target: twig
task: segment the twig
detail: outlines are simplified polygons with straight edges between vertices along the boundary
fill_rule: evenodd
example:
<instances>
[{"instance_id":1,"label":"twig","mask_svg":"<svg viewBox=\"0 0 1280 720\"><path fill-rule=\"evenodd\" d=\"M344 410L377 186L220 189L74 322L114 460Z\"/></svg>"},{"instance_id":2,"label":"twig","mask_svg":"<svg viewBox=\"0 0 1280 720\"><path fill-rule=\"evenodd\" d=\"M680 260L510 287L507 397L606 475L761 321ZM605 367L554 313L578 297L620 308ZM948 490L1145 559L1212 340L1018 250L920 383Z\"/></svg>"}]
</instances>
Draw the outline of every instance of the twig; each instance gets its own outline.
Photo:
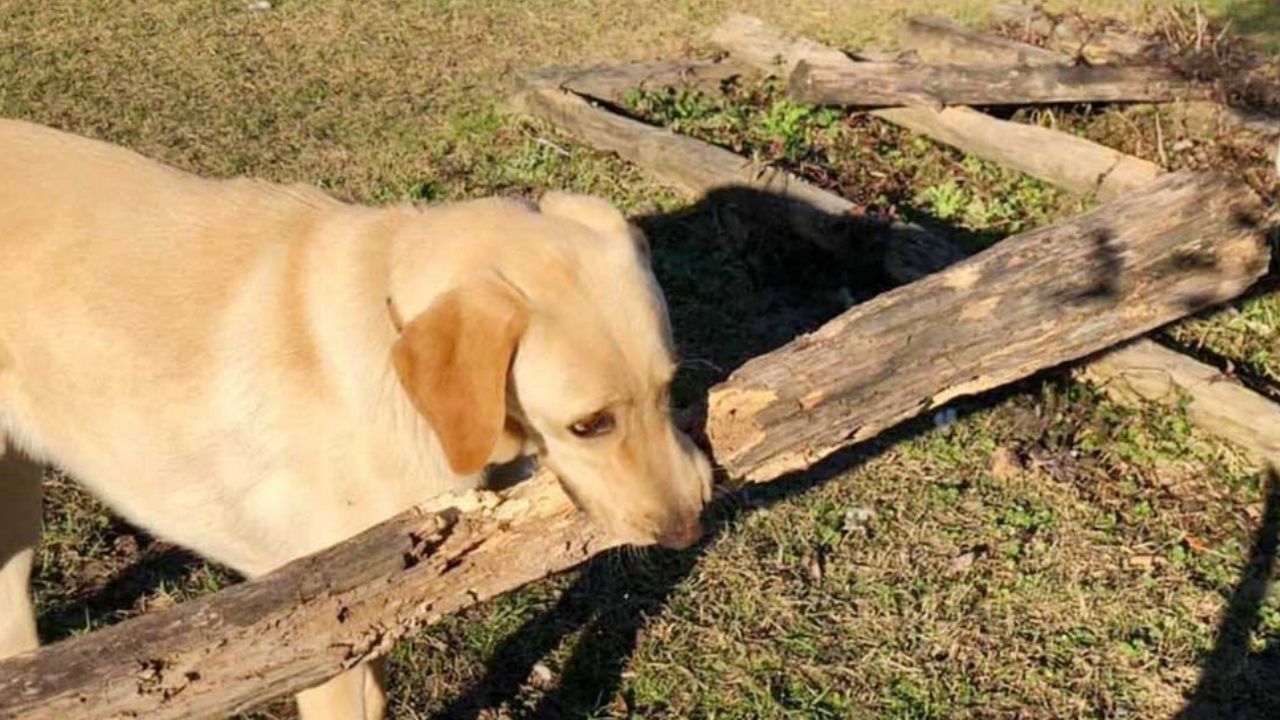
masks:
<instances>
[{"instance_id":1,"label":"twig","mask_svg":"<svg viewBox=\"0 0 1280 720\"><path fill-rule=\"evenodd\" d=\"M1155 114L1156 141L1157 147L1157 152L1161 162L1161 166L1167 169L1169 166L1169 160L1165 149L1161 118L1161 114L1158 110Z\"/></svg>"}]
</instances>

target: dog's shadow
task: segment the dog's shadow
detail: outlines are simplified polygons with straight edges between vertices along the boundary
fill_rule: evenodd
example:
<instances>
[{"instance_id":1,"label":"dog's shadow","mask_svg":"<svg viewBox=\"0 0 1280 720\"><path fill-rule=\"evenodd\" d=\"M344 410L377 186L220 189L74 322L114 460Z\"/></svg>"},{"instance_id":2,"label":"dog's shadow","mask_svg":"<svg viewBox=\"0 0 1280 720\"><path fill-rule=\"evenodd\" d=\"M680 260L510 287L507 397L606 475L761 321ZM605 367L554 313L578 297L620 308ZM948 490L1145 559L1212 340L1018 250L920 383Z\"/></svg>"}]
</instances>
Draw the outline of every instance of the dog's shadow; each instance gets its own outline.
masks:
<instances>
[{"instance_id":1,"label":"dog's shadow","mask_svg":"<svg viewBox=\"0 0 1280 720\"><path fill-rule=\"evenodd\" d=\"M857 302L871 298L895 284L886 268L894 260L887 225L863 219L819 216L819 210L804 208L808 221L821 223L844 243L837 254L818 248L789 232L787 200L748 188L728 188L714 192L683 212L638 219L654 247L654 268L666 292L684 362L676 402L694 403L741 362L775 348L812 329ZM588 561L552 606L525 621L491 652L482 677L433 717L477 719L486 709L503 706L519 716L541 718L594 717L617 698L623 675L648 618L662 612L679 586L695 569L703 552L744 512L792 497L873 457L884 448L926 428L922 423L911 423L877 440L834 456L807 471L745 492L721 492L706 513L707 538L695 548L683 552L614 550ZM576 635L555 687L541 696L532 709L514 707L536 664ZM928 217L920 217L930 230L967 246L987 241Z\"/></svg>"},{"instance_id":2,"label":"dog's shadow","mask_svg":"<svg viewBox=\"0 0 1280 720\"><path fill-rule=\"evenodd\" d=\"M696 547L683 552L653 551L639 554L622 549L600 555L584 565L552 606L527 619L491 652L482 676L433 717L473 719L496 707L518 717L565 718L629 715L633 699L619 693L626 668L641 639L647 618L660 614L718 536L745 512L796 496L875 457L886 448L928 430L929 423L916 419L858 447L842 451L804 472L749 491L721 493L706 513L708 537ZM839 302L865 300L895 284L884 274L885 236L868 235L865 224L849 225L848 255L839 262L766 222L755 231L770 235L769 254L752 258L736 257L753 249L742 241L741 218L725 223L726 209L777 206L777 200L752 190L734 189L710 196L687 212L640 221L655 243L655 268L668 292L678 337L685 349L707 356L688 373L685 402L705 397L706 391L742 361L778 346L840 312ZM1250 558L1224 616L1214 650L1204 661L1201 681L1178 719L1280 717L1279 692L1260 691L1258 682L1280 687L1280 646L1250 653L1249 633L1259 625L1272 574L1280 523L1280 489L1272 476L1266 511ZM731 226L730 259L740 263L762 305L741 314L748 332L707 332L706 313L718 301L683 285L691 275L716 269L680 267L681 259L708 254L723 261L726 256L696 239L726 233ZM573 642L555 685L528 707L519 702L537 664L568 643ZM962 403L961 415L980 410L1028 387L1034 378ZM1094 262L1090 281L1102 289L1118 283L1116 263ZM975 239L926 217L929 228L965 245ZM724 291L702 275L693 284L711 283L712 293ZM833 287L843 300L829 301ZM732 305L735 298L717 300Z\"/></svg>"},{"instance_id":3,"label":"dog's shadow","mask_svg":"<svg viewBox=\"0 0 1280 720\"><path fill-rule=\"evenodd\" d=\"M1249 557L1229 598L1217 631L1213 647L1202 664L1201 676L1185 707L1175 716L1175 720L1216 720L1222 718L1260 720L1280 717L1280 643L1274 637L1261 648L1253 647L1255 633L1260 629L1275 576L1277 548L1280 543L1280 477L1274 467L1268 471L1265 509L1254 538Z\"/></svg>"}]
</instances>

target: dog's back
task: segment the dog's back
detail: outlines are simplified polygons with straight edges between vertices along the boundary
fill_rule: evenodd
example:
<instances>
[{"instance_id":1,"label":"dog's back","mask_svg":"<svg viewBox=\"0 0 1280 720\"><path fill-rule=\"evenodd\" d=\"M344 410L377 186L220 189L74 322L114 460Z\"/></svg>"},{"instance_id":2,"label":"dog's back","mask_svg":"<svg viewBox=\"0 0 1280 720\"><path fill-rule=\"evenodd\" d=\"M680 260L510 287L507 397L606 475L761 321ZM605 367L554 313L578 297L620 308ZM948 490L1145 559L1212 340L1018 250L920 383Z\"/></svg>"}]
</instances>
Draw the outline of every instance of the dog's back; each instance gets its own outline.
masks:
<instances>
[{"instance_id":1,"label":"dog's back","mask_svg":"<svg viewBox=\"0 0 1280 720\"><path fill-rule=\"evenodd\" d=\"M358 273L358 262L378 263L377 253L363 251L349 263L313 261L318 253L341 253L341 241L359 235L369 210L343 205L317 191L250 180L206 180L165 166L124 149L22 122L0 122L0 432L36 458L53 459L127 516L144 502L149 528L192 546L204 521L224 527L251 522L255 512L281 512L265 494L292 480L270 476L278 465L291 474L316 471L310 482L323 484L322 457L301 468L297 459L315 439L334 432L358 447L330 377L343 371L319 367L313 303L325 283L340 294L350 275L326 277L314 264ZM249 532L244 547L205 548L216 558L245 570L259 565ZM280 547L270 548L271 561L277 563ZM332 461L333 472L351 469Z\"/></svg>"}]
</instances>

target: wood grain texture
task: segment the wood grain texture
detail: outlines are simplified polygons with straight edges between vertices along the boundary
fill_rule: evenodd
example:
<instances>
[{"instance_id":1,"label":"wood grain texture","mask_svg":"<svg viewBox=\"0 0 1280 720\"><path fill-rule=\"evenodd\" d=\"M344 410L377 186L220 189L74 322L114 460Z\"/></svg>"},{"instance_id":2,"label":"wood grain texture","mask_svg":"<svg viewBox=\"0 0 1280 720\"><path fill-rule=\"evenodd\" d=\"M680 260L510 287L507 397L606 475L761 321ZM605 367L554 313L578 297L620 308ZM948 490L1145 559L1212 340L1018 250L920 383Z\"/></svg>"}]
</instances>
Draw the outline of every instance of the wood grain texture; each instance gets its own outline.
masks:
<instances>
[{"instance_id":1,"label":"wood grain texture","mask_svg":"<svg viewBox=\"0 0 1280 720\"><path fill-rule=\"evenodd\" d=\"M1242 181L1217 175L1174 174L1076 218L1007 239L988 250L946 270L855 307L816 332L743 366L711 394L708 412L718 421L707 428L718 461L748 480L764 480L808 466L840 448L960 396L975 394L1086 356L1238 295L1266 271L1268 256L1260 202Z\"/></svg>"},{"instance_id":2,"label":"wood grain texture","mask_svg":"<svg viewBox=\"0 0 1280 720\"><path fill-rule=\"evenodd\" d=\"M219 718L247 709L263 701L311 687L366 658L381 654L410 629L580 562L614 544L585 522L547 473L507 494L473 493L454 499L444 498L423 509L406 512L339 545L290 564L257 580L0 662L0 717L60 720L145 717L151 719Z\"/></svg>"},{"instance_id":3,"label":"wood grain texture","mask_svg":"<svg viewBox=\"0 0 1280 720\"><path fill-rule=\"evenodd\" d=\"M1063 61L1069 62L1078 57L1093 65L1142 63L1147 57L1160 55L1159 44L1135 34L1112 28L1088 28L1073 18L1048 15L1042 8L1020 4L1007 3L994 6L991 15L993 21L1026 38L1037 38L1045 47L1039 49L1053 51ZM1193 122L1211 122L1222 127L1211 131L1242 129L1272 137L1280 136L1280 118L1255 110L1228 106L1208 100L1194 100L1166 106L1165 111ZM998 38L1024 48L1040 47Z\"/></svg>"},{"instance_id":4,"label":"wood grain texture","mask_svg":"<svg viewBox=\"0 0 1280 720\"><path fill-rule=\"evenodd\" d=\"M788 94L797 102L854 107L873 107L971 105L984 106L1066 103L1158 102L1208 97L1206 90L1182 78L1172 70L1161 66L1105 66L1013 65L1001 67L986 65L904 65L899 63L853 62L808 57L797 63L788 80Z\"/></svg>"},{"instance_id":5,"label":"wood grain texture","mask_svg":"<svg viewBox=\"0 0 1280 720\"><path fill-rule=\"evenodd\" d=\"M1094 195L1101 200L1110 200L1155 179L1160 173L1160 167L1154 163L1125 154L1089 140L1045 127L1001 120L968 108L954 107L936 111L920 108L888 108L876 112L875 116L975 156L995 162L1082 195Z\"/></svg>"},{"instance_id":6,"label":"wood grain texture","mask_svg":"<svg viewBox=\"0 0 1280 720\"><path fill-rule=\"evenodd\" d=\"M1122 196L1153 181L1162 172L1158 165L1059 131L1003 121L967 108L948 108L940 112L919 108L895 108L873 111L874 115L969 153L1027 173L1055 185L1080 193L1094 192L1103 200ZM1175 392L1188 400L1192 420L1202 431L1241 446L1259 458L1277 461L1272 449L1275 441L1266 439L1278 407L1268 399L1236 383L1205 380L1219 376L1217 369L1145 339L1123 350L1099 355L1078 370L1082 378L1097 382L1114 397L1123 401L1139 397L1149 400L1168 399ZM781 52L793 47L808 47L761 23L751 25L753 53L770 46ZM927 33L907 34L907 48L927 58L934 43L949 43L950 24L934 24ZM1025 49L1003 43L984 44L984 57L995 63L1014 62ZM1169 107L1174 111L1194 108L1216 113L1221 107L1213 103L1178 103ZM734 53L736 41L731 33L721 33L722 48ZM791 57L792 66L802 58ZM1255 419L1260 430L1253 430Z\"/></svg>"},{"instance_id":7,"label":"wood grain texture","mask_svg":"<svg viewBox=\"0 0 1280 720\"><path fill-rule=\"evenodd\" d=\"M620 102L628 91L677 87L693 88L710 93L718 93L723 84L754 71L750 66L731 60L687 60L683 61L660 61L579 67L549 67L523 74L521 80L523 86L552 87L614 103Z\"/></svg>"},{"instance_id":8,"label":"wood grain texture","mask_svg":"<svg viewBox=\"0 0 1280 720\"><path fill-rule=\"evenodd\" d=\"M972 30L946 18L934 17L919 17L908 20L903 29L902 42L904 47L914 49L918 58L925 63L934 64L984 65L1006 66L1011 65L1070 65L1070 58L1047 49Z\"/></svg>"},{"instance_id":9,"label":"wood grain texture","mask_svg":"<svg viewBox=\"0 0 1280 720\"><path fill-rule=\"evenodd\" d=\"M732 60L773 73L785 78L791 74L799 62L806 59L816 62L835 64L851 59L842 52L799 35L778 33L774 27L753 16L733 12L709 34L712 45L723 48L732 47Z\"/></svg>"}]
</instances>

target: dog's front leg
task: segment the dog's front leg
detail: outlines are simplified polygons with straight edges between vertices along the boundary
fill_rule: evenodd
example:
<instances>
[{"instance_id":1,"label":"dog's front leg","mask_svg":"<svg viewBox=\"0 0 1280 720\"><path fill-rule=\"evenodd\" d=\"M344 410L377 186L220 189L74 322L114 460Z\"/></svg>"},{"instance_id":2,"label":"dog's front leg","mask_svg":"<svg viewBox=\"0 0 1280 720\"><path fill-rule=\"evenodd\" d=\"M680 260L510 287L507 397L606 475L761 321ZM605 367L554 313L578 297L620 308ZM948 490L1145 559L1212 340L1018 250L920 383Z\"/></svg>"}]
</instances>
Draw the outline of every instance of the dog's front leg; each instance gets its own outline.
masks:
<instances>
[{"instance_id":1,"label":"dog's front leg","mask_svg":"<svg viewBox=\"0 0 1280 720\"><path fill-rule=\"evenodd\" d=\"M5 454L5 439L0 435L0 659L36 648L38 644L34 611L29 592L29 584L36 548L40 540L42 507L42 468L11 452Z\"/></svg>"},{"instance_id":2,"label":"dog's front leg","mask_svg":"<svg viewBox=\"0 0 1280 720\"><path fill-rule=\"evenodd\" d=\"M384 720L386 707L386 698L384 680L384 660L379 658L369 662L361 664L321 685L298 694L297 701L301 720Z\"/></svg>"}]
</instances>

